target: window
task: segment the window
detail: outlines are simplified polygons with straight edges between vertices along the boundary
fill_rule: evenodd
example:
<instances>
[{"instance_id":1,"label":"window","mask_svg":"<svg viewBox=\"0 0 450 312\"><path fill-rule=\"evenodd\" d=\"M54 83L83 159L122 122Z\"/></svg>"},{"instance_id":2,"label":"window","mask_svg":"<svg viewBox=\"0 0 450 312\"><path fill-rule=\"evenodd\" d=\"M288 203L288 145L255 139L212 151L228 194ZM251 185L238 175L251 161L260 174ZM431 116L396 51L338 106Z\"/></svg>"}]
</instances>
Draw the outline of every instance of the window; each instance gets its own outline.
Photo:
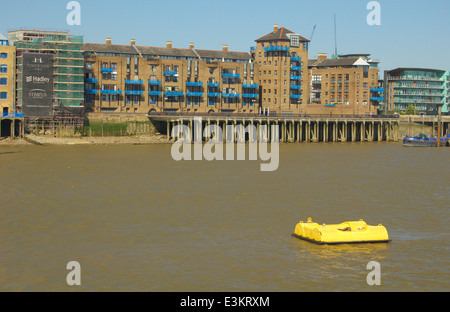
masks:
<instances>
[{"instance_id":1,"label":"window","mask_svg":"<svg viewBox=\"0 0 450 312\"><path fill-rule=\"evenodd\" d=\"M3 99L1 100L6 99L7 99L7 92L1 92L0 95L0 99Z\"/></svg>"},{"instance_id":2,"label":"window","mask_svg":"<svg viewBox=\"0 0 450 312\"><path fill-rule=\"evenodd\" d=\"M7 73L8 67L7 65L0 65L0 73Z\"/></svg>"},{"instance_id":3,"label":"window","mask_svg":"<svg viewBox=\"0 0 450 312\"><path fill-rule=\"evenodd\" d=\"M301 36L292 34L291 36L290 34L290 46L293 47L299 47L300 41L300 37Z\"/></svg>"},{"instance_id":4,"label":"window","mask_svg":"<svg viewBox=\"0 0 450 312\"><path fill-rule=\"evenodd\" d=\"M1 59L7 59L8 56L7 53L1 53L0 56Z\"/></svg>"},{"instance_id":5,"label":"window","mask_svg":"<svg viewBox=\"0 0 450 312\"><path fill-rule=\"evenodd\" d=\"M0 85L7 85L7 78L0 78Z\"/></svg>"}]
</instances>

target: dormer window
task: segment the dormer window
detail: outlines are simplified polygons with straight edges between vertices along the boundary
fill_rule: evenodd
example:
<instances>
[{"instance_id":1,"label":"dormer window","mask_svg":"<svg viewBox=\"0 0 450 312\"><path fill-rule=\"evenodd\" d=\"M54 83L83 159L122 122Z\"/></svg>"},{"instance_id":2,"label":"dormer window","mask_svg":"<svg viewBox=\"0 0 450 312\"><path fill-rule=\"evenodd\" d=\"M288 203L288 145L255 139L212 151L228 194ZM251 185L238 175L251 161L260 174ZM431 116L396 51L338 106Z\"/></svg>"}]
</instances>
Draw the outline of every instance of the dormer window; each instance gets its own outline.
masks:
<instances>
[{"instance_id":1,"label":"dormer window","mask_svg":"<svg viewBox=\"0 0 450 312\"><path fill-rule=\"evenodd\" d=\"M291 34L290 37L290 46L293 47L299 47L300 41L300 36L295 34Z\"/></svg>"}]
</instances>

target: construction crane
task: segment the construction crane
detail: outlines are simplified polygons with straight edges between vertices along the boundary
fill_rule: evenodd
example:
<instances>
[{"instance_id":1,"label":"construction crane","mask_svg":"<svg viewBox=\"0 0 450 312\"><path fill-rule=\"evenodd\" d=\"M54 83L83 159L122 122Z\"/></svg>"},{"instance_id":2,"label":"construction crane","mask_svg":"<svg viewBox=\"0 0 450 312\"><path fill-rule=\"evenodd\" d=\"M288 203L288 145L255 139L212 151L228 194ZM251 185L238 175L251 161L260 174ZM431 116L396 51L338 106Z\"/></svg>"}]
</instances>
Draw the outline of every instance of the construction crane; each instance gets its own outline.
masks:
<instances>
[{"instance_id":1,"label":"construction crane","mask_svg":"<svg viewBox=\"0 0 450 312\"><path fill-rule=\"evenodd\" d=\"M310 38L311 43L312 42L313 36L315 32L316 28L317 25L314 25Z\"/></svg>"},{"instance_id":2,"label":"construction crane","mask_svg":"<svg viewBox=\"0 0 450 312\"><path fill-rule=\"evenodd\" d=\"M336 19L336 12L334 15L334 24L335 40L335 55L337 55L337 34Z\"/></svg>"}]
</instances>

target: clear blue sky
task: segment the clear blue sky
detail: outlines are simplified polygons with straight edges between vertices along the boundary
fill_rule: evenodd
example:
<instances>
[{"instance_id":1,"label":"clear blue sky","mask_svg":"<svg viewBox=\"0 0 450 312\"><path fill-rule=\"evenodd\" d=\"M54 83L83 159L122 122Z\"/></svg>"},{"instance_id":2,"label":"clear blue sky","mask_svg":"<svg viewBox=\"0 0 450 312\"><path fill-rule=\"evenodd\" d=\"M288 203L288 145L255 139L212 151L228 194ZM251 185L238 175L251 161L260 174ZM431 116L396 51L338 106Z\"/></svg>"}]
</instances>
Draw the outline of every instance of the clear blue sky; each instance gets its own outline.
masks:
<instances>
[{"instance_id":1,"label":"clear blue sky","mask_svg":"<svg viewBox=\"0 0 450 312\"><path fill-rule=\"evenodd\" d=\"M319 52L333 53L335 44L334 35L334 13L337 17L337 36L338 53L368 53L381 61L380 67L382 70L400 67L418 67L450 70L450 0L379 0L381 7L381 26L369 26L365 21L370 12L366 7L369 0L280 0L276 1L260 0L230 0L226 1L208 0L174 0L170 1L138 0L130 1L108 0L79 0L81 7L81 26L69 26L66 21L68 0L0 0L2 15L0 22L0 31L6 36L8 30L24 27L35 29L67 30L76 35L83 35L85 42L103 43L106 37L112 37L114 44L129 44L130 38L135 38L138 45L165 46L167 40L172 40L174 47L185 48L193 41L198 49L221 49L222 44L228 44L230 49L236 51L248 51L250 46L256 45L254 40L270 32L276 23L309 38L315 25L317 25L309 51L310 58L315 58Z\"/></svg>"}]
</instances>

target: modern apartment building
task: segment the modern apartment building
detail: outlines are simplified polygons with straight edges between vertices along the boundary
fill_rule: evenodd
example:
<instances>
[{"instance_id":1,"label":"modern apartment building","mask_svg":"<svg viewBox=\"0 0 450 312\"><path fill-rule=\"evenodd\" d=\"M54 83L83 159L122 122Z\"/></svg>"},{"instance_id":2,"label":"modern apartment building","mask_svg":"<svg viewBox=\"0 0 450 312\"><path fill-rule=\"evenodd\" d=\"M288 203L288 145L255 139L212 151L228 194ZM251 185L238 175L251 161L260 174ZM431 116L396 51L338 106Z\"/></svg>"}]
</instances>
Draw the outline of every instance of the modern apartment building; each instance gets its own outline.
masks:
<instances>
[{"instance_id":1,"label":"modern apartment building","mask_svg":"<svg viewBox=\"0 0 450 312\"><path fill-rule=\"evenodd\" d=\"M17 50L16 78L17 76L16 98L17 106L21 109L24 101L23 87L24 89L24 54L43 54L53 58L53 88L52 92L53 100L53 105L62 105L72 107L78 107L83 104L84 96L84 89L83 72L84 60L82 51L83 37L70 35L66 32L29 30L18 30L8 32L8 38Z\"/></svg>"},{"instance_id":2,"label":"modern apartment building","mask_svg":"<svg viewBox=\"0 0 450 312\"><path fill-rule=\"evenodd\" d=\"M1 116L6 116L10 113L16 112L15 107L15 59L16 51L15 47L10 45L6 37L0 34L0 107L1 111L0 112Z\"/></svg>"},{"instance_id":3,"label":"modern apartment building","mask_svg":"<svg viewBox=\"0 0 450 312\"><path fill-rule=\"evenodd\" d=\"M385 91L379 87L378 78L378 61L371 58L369 54L357 54L335 55L329 60L326 53L320 53L317 59L309 59L309 66L310 105L308 105L308 111L316 114L336 111L339 110L346 114L351 114L362 115L371 113L376 114L379 103L384 101L382 94Z\"/></svg>"},{"instance_id":4,"label":"modern apartment building","mask_svg":"<svg viewBox=\"0 0 450 312\"><path fill-rule=\"evenodd\" d=\"M444 113L449 112L449 99L450 89L449 85L450 81L449 75L449 71L431 69L415 68L398 68L390 71L385 71L386 100L388 109L391 111L405 112L411 105L418 113L433 114L437 114L439 106Z\"/></svg>"},{"instance_id":5,"label":"modern apartment building","mask_svg":"<svg viewBox=\"0 0 450 312\"><path fill-rule=\"evenodd\" d=\"M255 40L257 44L251 51L257 66L257 73L256 71L257 82L261 87L261 107L265 109L272 115L284 116L297 115L305 112L305 108L309 98L308 71L308 45L310 41L304 37L290 30L283 27L279 28L275 23L273 31Z\"/></svg>"},{"instance_id":6,"label":"modern apartment building","mask_svg":"<svg viewBox=\"0 0 450 312\"><path fill-rule=\"evenodd\" d=\"M195 48L194 43L190 43L188 48L174 48L172 42L168 41L166 47L159 47L137 46L134 39L130 40L130 45L120 45L112 44L111 38L107 38L105 44L85 43L83 47L85 59L85 103L89 111L98 112L145 113L164 113L168 114L193 113L222 113L226 114L247 113L254 113L258 111L259 86L256 82L254 64L249 53L228 51L228 45L223 45L222 50L204 50Z\"/></svg>"}]
</instances>

